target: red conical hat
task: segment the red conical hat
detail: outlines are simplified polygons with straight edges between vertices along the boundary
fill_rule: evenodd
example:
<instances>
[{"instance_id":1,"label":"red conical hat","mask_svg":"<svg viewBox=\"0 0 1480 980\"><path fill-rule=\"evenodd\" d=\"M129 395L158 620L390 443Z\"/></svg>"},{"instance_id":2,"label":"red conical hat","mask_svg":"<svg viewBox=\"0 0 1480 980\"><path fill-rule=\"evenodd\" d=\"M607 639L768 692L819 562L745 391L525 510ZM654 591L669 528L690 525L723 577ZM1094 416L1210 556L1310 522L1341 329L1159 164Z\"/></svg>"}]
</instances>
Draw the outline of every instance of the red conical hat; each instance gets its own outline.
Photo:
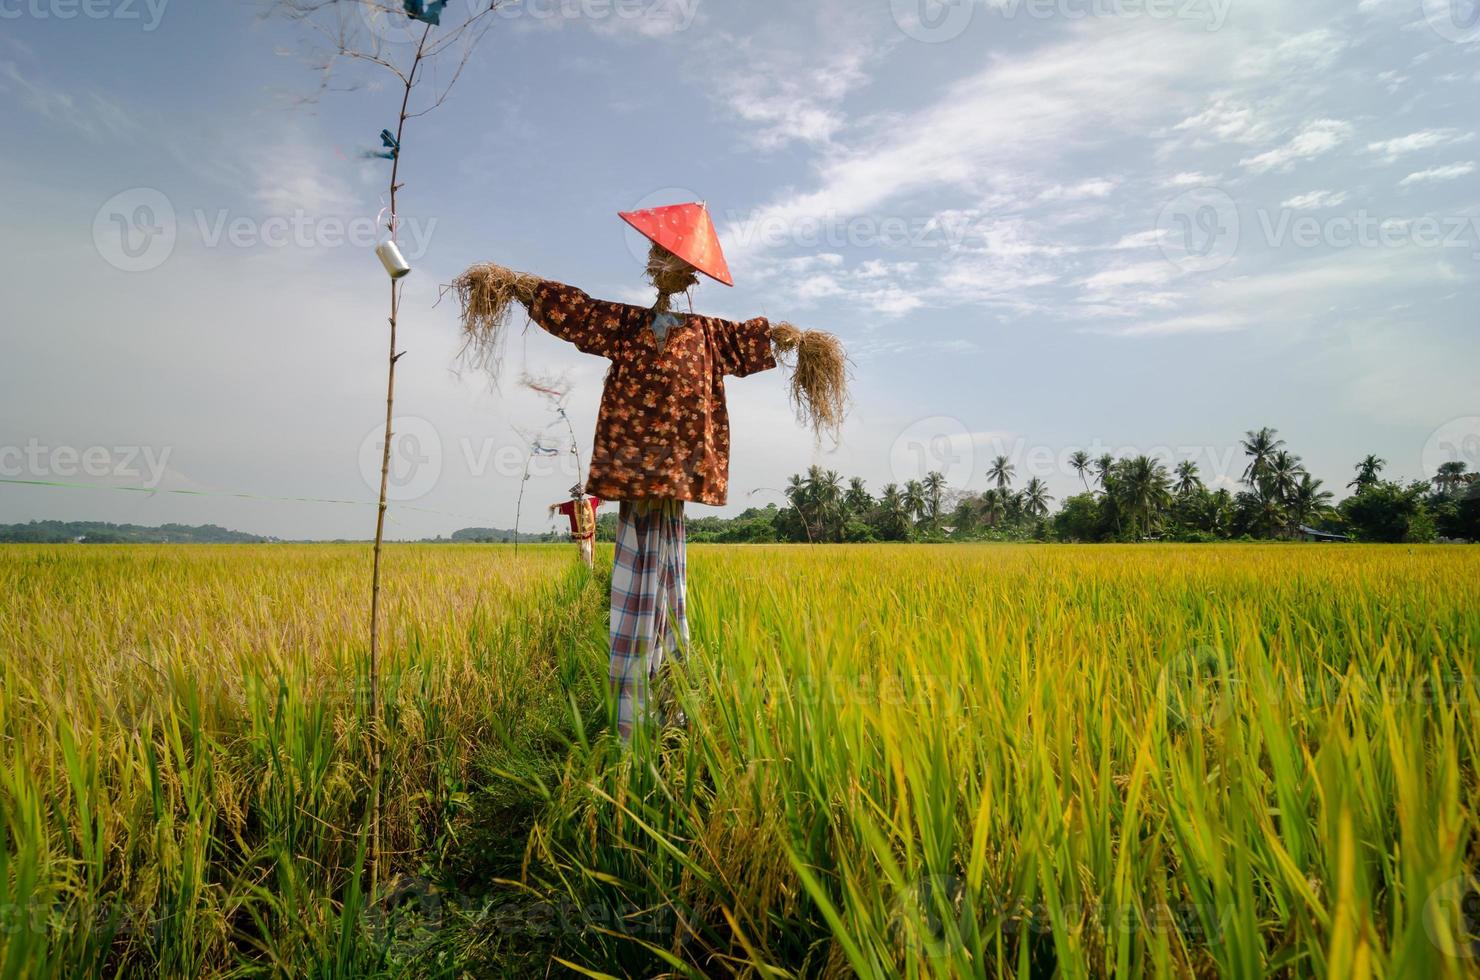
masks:
<instances>
[{"instance_id":1,"label":"red conical hat","mask_svg":"<svg viewBox=\"0 0 1480 980\"><path fill-rule=\"evenodd\" d=\"M619 216L646 237L685 261L701 272L726 285L734 285L713 224L704 203L685 203L629 212L619 212Z\"/></svg>"}]
</instances>

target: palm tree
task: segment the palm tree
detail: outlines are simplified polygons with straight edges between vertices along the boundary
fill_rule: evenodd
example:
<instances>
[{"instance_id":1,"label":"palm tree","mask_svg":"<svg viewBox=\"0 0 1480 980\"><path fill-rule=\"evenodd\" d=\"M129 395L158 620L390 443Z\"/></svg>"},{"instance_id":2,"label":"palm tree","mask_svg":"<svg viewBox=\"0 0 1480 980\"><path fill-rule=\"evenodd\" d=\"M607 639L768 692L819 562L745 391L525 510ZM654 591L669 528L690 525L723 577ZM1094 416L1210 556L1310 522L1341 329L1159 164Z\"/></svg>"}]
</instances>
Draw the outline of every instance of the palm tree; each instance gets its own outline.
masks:
<instances>
[{"instance_id":1,"label":"palm tree","mask_svg":"<svg viewBox=\"0 0 1480 980\"><path fill-rule=\"evenodd\" d=\"M1468 465L1462 461L1448 461L1439 465L1437 473L1432 479L1441 493L1446 493L1467 483L1465 476Z\"/></svg>"},{"instance_id":2,"label":"palm tree","mask_svg":"<svg viewBox=\"0 0 1480 980\"><path fill-rule=\"evenodd\" d=\"M1176 481L1175 491L1180 495L1185 496L1194 492L1203 486L1196 463L1191 460L1183 460L1177 464L1175 469Z\"/></svg>"},{"instance_id":3,"label":"palm tree","mask_svg":"<svg viewBox=\"0 0 1480 980\"><path fill-rule=\"evenodd\" d=\"M1234 515L1234 503L1232 495L1225 487L1208 495L1205 502L1201 521L1202 529L1211 534L1222 536L1227 535Z\"/></svg>"},{"instance_id":4,"label":"palm tree","mask_svg":"<svg viewBox=\"0 0 1480 980\"><path fill-rule=\"evenodd\" d=\"M1374 455L1370 454L1356 465L1357 476L1346 486L1350 488L1354 488L1359 492L1377 481L1379 473L1386 465L1386 461Z\"/></svg>"},{"instance_id":5,"label":"palm tree","mask_svg":"<svg viewBox=\"0 0 1480 980\"><path fill-rule=\"evenodd\" d=\"M1048 503L1054 499L1048 494L1046 485L1039 478L1035 477L1030 480L1022 494L1022 504L1025 511L1031 516L1040 517L1048 512Z\"/></svg>"},{"instance_id":6,"label":"palm tree","mask_svg":"<svg viewBox=\"0 0 1480 980\"><path fill-rule=\"evenodd\" d=\"M1004 518L1006 511L1006 492L992 487L982 494L979 501L982 519L989 527L994 526Z\"/></svg>"},{"instance_id":7,"label":"palm tree","mask_svg":"<svg viewBox=\"0 0 1480 980\"><path fill-rule=\"evenodd\" d=\"M1088 453L1083 450L1076 450L1069 458L1069 464L1080 476L1087 492L1089 488L1086 477L1087 471L1091 468L1092 462Z\"/></svg>"},{"instance_id":8,"label":"palm tree","mask_svg":"<svg viewBox=\"0 0 1480 980\"><path fill-rule=\"evenodd\" d=\"M909 512L904 497L897 484L891 483L884 487L878 506L878 512L882 525L885 538L909 537L910 521Z\"/></svg>"},{"instance_id":9,"label":"palm tree","mask_svg":"<svg viewBox=\"0 0 1480 980\"><path fill-rule=\"evenodd\" d=\"M987 473L988 479L995 481L997 489L1006 489L1010 484L1016 468L1009 461L1009 457L1005 455L998 455L989 466Z\"/></svg>"},{"instance_id":10,"label":"palm tree","mask_svg":"<svg viewBox=\"0 0 1480 980\"><path fill-rule=\"evenodd\" d=\"M1285 450L1276 451L1267 463L1260 485L1260 492L1266 496L1272 496L1282 502L1287 502L1290 498L1305 471L1298 456Z\"/></svg>"},{"instance_id":11,"label":"palm tree","mask_svg":"<svg viewBox=\"0 0 1480 980\"><path fill-rule=\"evenodd\" d=\"M841 537L841 523L842 482L839 474L832 470L823 470L818 466L814 465L809 468L806 481L810 498L814 505L819 526L819 532L825 532L824 522L830 514L834 519L835 538Z\"/></svg>"},{"instance_id":12,"label":"palm tree","mask_svg":"<svg viewBox=\"0 0 1480 980\"><path fill-rule=\"evenodd\" d=\"M1284 441L1277 438L1277 430L1267 426L1256 430L1249 430L1241 444L1245 454L1252 458L1243 475L1243 481L1251 487L1256 487L1267 469L1275 453L1284 446Z\"/></svg>"},{"instance_id":13,"label":"palm tree","mask_svg":"<svg viewBox=\"0 0 1480 980\"><path fill-rule=\"evenodd\" d=\"M806 520L806 507L809 495L809 488L801 475L793 474L788 480L785 495L790 502Z\"/></svg>"},{"instance_id":14,"label":"palm tree","mask_svg":"<svg viewBox=\"0 0 1480 980\"><path fill-rule=\"evenodd\" d=\"M1308 473L1302 473L1300 479L1288 497L1286 503L1287 516L1291 531L1303 524L1308 525L1324 517L1330 512L1333 494L1329 491L1322 489L1322 481L1314 478Z\"/></svg>"},{"instance_id":15,"label":"palm tree","mask_svg":"<svg viewBox=\"0 0 1480 980\"><path fill-rule=\"evenodd\" d=\"M1170 503L1171 481L1163 465L1158 461L1143 455L1125 461L1116 468L1113 481L1114 493L1118 506L1130 520L1132 533L1139 537L1148 533L1158 525L1161 513Z\"/></svg>"},{"instance_id":16,"label":"palm tree","mask_svg":"<svg viewBox=\"0 0 1480 980\"><path fill-rule=\"evenodd\" d=\"M813 529L818 526L822 508L819 499L819 486L811 477L818 473L818 467L813 466L807 478L795 473L788 480L785 495L797 511L809 541L815 542L816 538Z\"/></svg>"},{"instance_id":17,"label":"palm tree","mask_svg":"<svg viewBox=\"0 0 1480 980\"><path fill-rule=\"evenodd\" d=\"M904 503L912 518L916 521L921 520L927 512L927 501L924 486L921 481L911 480L906 483L903 494Z\"/></svg>"},{"instance_id":18,"label":"palm tree","mask_svg":"<svg viewBox=\"0 0 1480 980\"><path fill-rule=\"evenodd\" d=\"M1263 533L1271 534L1288 523L1288 509L1283 498L1272 494L1255 494L1256 506L1254 517L1256 526Z\"/></svg>"},{"instance_id":19,"label":"palm tree","mask_svg":"<svg viewBox=\"0 0 1480 980\"><path fill-rule=\"evenodd\" d=\"M858 517L866 517L873 507L874 501L867 489L865 481L859 477L852 477L849 482L848 487L844 495L844 506L851 516Z\"/></svg>"},{"instance_id":20,"label":"palm tree","mask_svg":"<svg viewBox=\"0 0 1480 980\"><path fill-rule=\"evenodd\" d=\"M1100 456L1094 463L1097 481L1103 491L1108 491L1108 483L1113 474L1116 462L1111 454L1106 453Z\"/></svg>"},{"instance_id":21,"label":"palm tree","mask_svg":"<svg viewBox=\"0 0 1480 980\"><path fill-rule=\"evenodd\" d=\"M930 471L923 481L923 489L926 499L932 531L938 533L943 494L947 487L943 474L937 471Z\"/></svg>"}]
</instances>

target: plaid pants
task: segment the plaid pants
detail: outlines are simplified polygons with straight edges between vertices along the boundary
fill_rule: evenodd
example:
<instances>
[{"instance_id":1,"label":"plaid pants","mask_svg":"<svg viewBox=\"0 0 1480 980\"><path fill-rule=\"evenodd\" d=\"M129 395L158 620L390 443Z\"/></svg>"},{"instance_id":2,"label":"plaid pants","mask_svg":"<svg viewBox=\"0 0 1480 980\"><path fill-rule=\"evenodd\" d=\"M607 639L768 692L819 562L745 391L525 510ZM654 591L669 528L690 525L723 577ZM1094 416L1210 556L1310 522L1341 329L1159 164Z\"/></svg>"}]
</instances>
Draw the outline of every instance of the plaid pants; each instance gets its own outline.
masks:
<instances>
[{"instance_id":1,"label":"plaid pants","mask_svg":"<svg viewBox=\"0 0 1480 980\"><path fill-rule=\"evenodd\" d=\"M689 638L686 614L686 574L684 506L681 500L655 499L622 501L618 517L610 602L610 658L609 677L617 705L619 731L624 740L629 738L635 721L648 708L649 688L667 656L680 657Z\"/></svg>"}]
</instances>

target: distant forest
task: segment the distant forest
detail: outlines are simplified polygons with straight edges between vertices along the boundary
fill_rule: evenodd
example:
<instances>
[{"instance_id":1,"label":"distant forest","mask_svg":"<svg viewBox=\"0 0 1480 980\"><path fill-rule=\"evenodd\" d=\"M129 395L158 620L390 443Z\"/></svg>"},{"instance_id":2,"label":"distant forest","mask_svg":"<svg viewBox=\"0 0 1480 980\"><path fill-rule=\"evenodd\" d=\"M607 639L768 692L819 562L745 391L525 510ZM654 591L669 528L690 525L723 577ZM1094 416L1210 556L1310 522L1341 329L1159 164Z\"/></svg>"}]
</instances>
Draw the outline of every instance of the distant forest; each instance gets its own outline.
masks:
<instances>
[{"instance_id":1,"label":"distant forest","mask_svg":"<svg viewBox=\"0 0 1480 980\"><path fill-rule=\"evenodd\" d=\"M1306 469L1272 427L1248 431L1240 444L1248 461L1238 488L1208 488L1194 463L1185 459L1170 469L1160 460L1144 456L1119 458L1075 452L1068 461L1082 480L1083 491L1061 500L1057 511L1042 479L1014 488L1015 467L1006 455L992 460L986 475L992 486L980 493L949 487L941 473L930 473L922 480L887 485L875 496L863 481L815 466L791 477L783 493L788 505L748 509L734 518L700 517L688 520L687 535L690 542L740 543L751 542L997 541L1126 542L1156 540L1194 542L1226 540L1301 539L1412 543L1480 540L1480 482L1464 461L1443 462L1429 480L1400 483L1381 478L1387 462L1372 454L1357 462L1341 501ZM598 519L598 536L609 541L615 532L616 514L610 510Z\"/></svg>"},{"instance_id":2,"label":"distant forest","mask_svg":"<svg viewBox=\"0 0 1480 980\"><path fill-rule=\"evenodd\" d=\"M1160 460L1146 456L1119 458L1076 452L1068 459L1084 489L1060 501L1057 511L1043 481L1035 477L1015 489L1016 468L1007 456L998 456L987 469L990 488L977 492L949 487L943 475L934 471L921 480L887 484L876 497L861 478L848 479L817 466L791 477L782 493L787 505L751 508L732 518L690 516L687 525L688 541L699 543L950 541L1034 540L1067 542L1304 539L1405 543L1480 541L1480 476L1459 460L1442 463L1429 479L1403 483L1382 479L1388 461L1371 454L1358 461L1342 500L1309 473L1272 427L1248 431L1240 444L1248 462L1237 487L1209 488L1192 460L1179 461L1171 470ZM168 523L158 528L91 522L36 521L0 526L0 542L144 542L177 543L267 542L278 540L207 525L196 527ZM510 543L516 532L497 528L464 528L427 543ZM614 540L617 508L608 507L597 519L598 539ZM569 540L564 531L519 532L520 542Z\"/></svg>"},{"instance_id":3,"label":"distant forest","mask_svg":"<svg viewBox=\"0 0 1480 980\"><path fill-rule=\"evenodd\" d=\"M231 530L214 525L190 526L178 524L167 524L155 527L87 521L32 521L27 523L0 525L0 543L265 543L275 539Z\"/></svg>"},{"instance_id":4,"label":"distant forest","mask_svg":"<svg viewBox=\"0 0 1480 980\"><path fill-rule=\"evenodd\" d=\"M50 520L0 525L0 543L72 543L95 544L122 543L274 543L282 539L226 529L216 525L191 526L178 524L154 526L87 521L61 521ZM514 531L494 528L466 528L455 532L448 538L423 539L429 542L487 542L508 543L514 540ZM552 541L558 538L554 533L531 534L526 532L519 535L521 541Z\"/></svg>"}]
</instances>

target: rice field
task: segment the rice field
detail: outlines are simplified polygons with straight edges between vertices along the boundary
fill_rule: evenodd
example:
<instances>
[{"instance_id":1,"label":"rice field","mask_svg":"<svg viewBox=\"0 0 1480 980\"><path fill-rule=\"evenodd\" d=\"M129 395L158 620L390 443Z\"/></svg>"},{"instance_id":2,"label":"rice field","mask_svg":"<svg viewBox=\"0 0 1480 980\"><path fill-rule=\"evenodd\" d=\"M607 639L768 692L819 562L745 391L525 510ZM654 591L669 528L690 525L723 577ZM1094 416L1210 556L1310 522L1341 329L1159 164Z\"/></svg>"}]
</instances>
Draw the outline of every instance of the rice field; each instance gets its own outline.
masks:
<instances>
[{"instance_id":1,"label":"rice field","mask_svg":"<svg viewBox=\"0 0 1480 980\"><path fill-rule=\"evenodd\" d=\"M665 680L665 726L621 747L606 730L603 573L585 574L564 547L396 546L389 550L382 893L368 900L364 860L369 748L363 606L369 549L360 546L14 547L0 551L0 843L0 978L43 975L981 977L1223 976L1480 977L1480 821L1476 807L1480 551L1459 547L1269 545L693 547L690 556L691 650Z\"/></svg>"}]
</instances>

